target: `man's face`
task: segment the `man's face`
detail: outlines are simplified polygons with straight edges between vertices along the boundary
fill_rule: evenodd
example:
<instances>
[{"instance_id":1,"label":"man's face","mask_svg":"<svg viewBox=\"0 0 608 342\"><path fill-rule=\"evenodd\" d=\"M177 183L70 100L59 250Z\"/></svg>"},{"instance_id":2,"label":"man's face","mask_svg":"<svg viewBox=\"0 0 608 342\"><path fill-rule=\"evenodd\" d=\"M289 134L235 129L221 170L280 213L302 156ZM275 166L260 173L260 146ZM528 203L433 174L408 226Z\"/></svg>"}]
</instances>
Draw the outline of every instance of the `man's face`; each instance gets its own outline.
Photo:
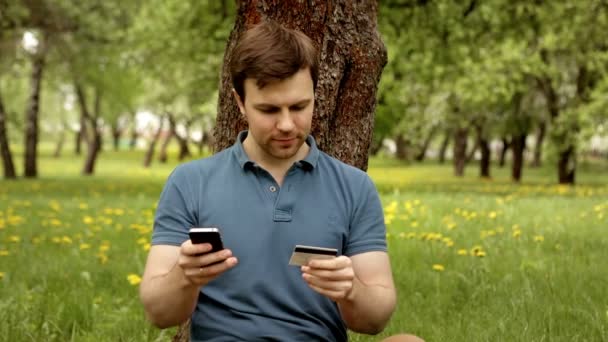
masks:
<instances>
[{"instance_id":1,"label":"man's face","mask_svg":"<svg viewBox=\"0 0 608 342\"><path fill-rule=\"evenodd\" d=\"M246 79L244 83L245 102L241 101L238 95L235 96L240 110L245 116L249 126L249 134L245 140L253 139L248 146L252 146L254 149L252 158L260 157L269 161L279 161L294 158L304 143L310 131L314 106L314 86L308 69L303 69L287 79L270 83L261 89L256 84L256 79Z\"/></svg>"}]
</instances>

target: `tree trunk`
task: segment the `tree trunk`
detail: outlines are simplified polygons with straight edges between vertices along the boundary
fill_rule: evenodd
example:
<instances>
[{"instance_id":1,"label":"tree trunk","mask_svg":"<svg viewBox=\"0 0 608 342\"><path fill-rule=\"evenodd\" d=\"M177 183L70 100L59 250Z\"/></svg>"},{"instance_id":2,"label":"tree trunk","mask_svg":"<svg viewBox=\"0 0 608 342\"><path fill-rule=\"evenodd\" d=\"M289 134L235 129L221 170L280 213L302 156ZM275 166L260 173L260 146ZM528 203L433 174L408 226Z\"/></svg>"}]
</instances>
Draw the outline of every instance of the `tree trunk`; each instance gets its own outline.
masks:
<instances>
[{"instance_id":1,"label":"tree trunk","mask_svg":"<svg viewBox=\"0 0 608 342\"><path fill-rule=\"evenodd\" d=\"M478 151L479 147L479 140L476 139L471 150L467 153L466 154L466 163L469 163L474 160L476 152Z\"/></svg>"},{"instance_id":2,"label":"tree trunk","mask_svg":"<svg viewBox=\"0 0 608 342\"><path fill-rule=\"evenodd\" d=\"M31 81L31 92L29 100L28 108L26 112L25 123L25 145L24 168L24 176L28 178L36 178L38 173L37 170L37 156L38 134L39 106L40 102L41 86L45 61L43 52L33 58Z\"/></svg>"},{"instance_id":3,"label":"tree trunk","mask_svg":"<svg viewBox=\"0 0 608 342\"><path fill-rule=\"evenodd\" d=\"M415 161L422 162L425 158L426 154L432 140L437 132L438 126L433 126L429 132L418 153L415 157Z\"/></svg>"},{"instance_id":4,"label":"tree trunk","mask_svg":"<svg viewBox=\"0 0 608 342\"><path fill-rule=\"evenodd\" d=\"M5 179L16 179L16 174L11 150L10 149L10 145L8 140L7 125L6 126L7 118L7 114L4 107L2 98L0 93L0 152L2 156L4 175Z\"/></svg>"},{"instance_id":5,"label":"tree trunk","mask_svg":"<svg viewBox=\"0 0 608 342\"><path fill-rule=\"evenodd\" d=\"M302 30L306 34L320 47L320 72L318 84L315 90L315 110L311 133L315 137L320 149L351 165L366 170L373 129L373 117L376 100L377 87L381 73L387 61L386 50L377 30L377 2L341 0L326 1L318 0L303 1L291 0L280 1L274 0L260 0L258 1L240 1L237 18L226 49L224 60L230 61L237 40L245 29L264 19L272 19L288 27ZM226 62L222 74L222 84L219 97L217 121L214 133L215 139L214 150L219 151L232 145L238 132L246 128L246 123L241 117L231 92L232 87Z\"/></svg>"},{"instance_id":6,"label":"tree trunk","mask_svg":"<svg viewBox=\"0 0 608 342\"><path fill-rule=\"evenodd\" d=\"M444 164L445 162L446 154L451 138L453 137L451 132L447 129L443 140L440 147L439 154L439 159L438 159L440 164Z\"/></svg>"},{"instance_id":7,"label":"tree trunk","mask_svg":"<svg viewBox=\"0 0 608 342\"><path fill-rule=\"evenodd\" d=\"M120 146L120 139L122 135L122 130L118 127L119 125L116 121L112 126L112 131L113 145L114 151L118 151Z\"/></svg>"},{"instance_id":8,"label":"tree trunk","mask_svg":"<svg viewBox=\"0 0 608 342\"><path fill-rule=\"evenodd\" d=\"M82 142L88 139L86 136L86 120L84 116L82 116L82 112L81 111L80 120L80 125L79 129L76 134L75 141L75 154L77 155L81 155L82 146Z\"/></svg>"},{"instance_id":9,"label":"tree trunk","mask_svg":"<svg viewBox=\"0 0 608 342\"><path fill-rule=\"evenodd\" d=\"M558 167L558 178L559 184L574 184L575 182L576 160L574 154L574 148L571 144L567 150L559 152Z\"/></svg>"},{"instance_id":10,"label":"tree trunk","mask_svg":"<svg viewBox=\"0 0 608 342\"><path fill-rule=\"evenodd\" d=\"M100 91L96 88L94 107L94 112L92 115L87 108L86 95L81 85L75 82L76 93L81 113L81 117L85 118L85 124L81 127L81 131L87 138L87 152L84 165L81 173L84 175L90 175L94 174L95 163L98 155L101 149L102 139L100 130L98 126L98 118L100 113L101 97ZM90 127L90 132L87 132L87 120Z\"/></svg>"},{"instance_id":11,"label":"tree trunk","mask_svg":"<svg viewBox=\"0 0 608 342\"><path fill-rule=\"evenodd\" d=\"M61 130L53 155L54 158L59 158L61 155L62 150L64 145L66 133L65 124L64 126Z\"/></svg>"},{"instance_id":12,"label":"tree trunk","mask_svg":"<svg viewBox=\"0 0 608 342\"><path fill-rule=\"evenodd\" d=\"M132 117L131 122L132 120L131 137L130 135L129 149L132 151L136 147L137 141L139 135L137 131L137 114L134 110L131 114Z\"/></svg>"},{"instance_id":13,"label":"tree trunk","mask_svg":"<svg viewBox=\"0 0 608 342\"><path fill-rule=\"evenodd\" d=\"M514 135L512 138L511 144L513 160L512 163L512 179L516 182L520 182L521 178L524 161L524 151L526 147L526 134L522 134L518 135Z\"/></svg>"},{"instance_id":14,"label":"tree trunk","mask_svg":"<svg viewBox=\"0 0 608 342\"><path fill-rule=\"evenodd\" d=\"M483 130L483 126L480 125L476 126L477 136L477 145L481 153L480 168L480 177L488 179L491 178L490 171L491 151L488 139L485 138Z\"/></svg>"},{"instance_id":15,"label":"tree trunk","mask_svg":"<svg viewBox=\"0 0 608 342\"><path fill-rule=\"evenodd\" d=\"M468 136L468 128L457 128L454 134L453 160L454 170L454 175L460 177L464 176L464 170L466 163L467 140Z\"/></svg>"},{"instance_id":16,"label":"tree trunk","mask_svg":"<svg viewBox=\"0 0 608 342\"><path fill-rule=\"evenodd\" d=\"M152 140L149 145L146 153L144 159L143 165L145 168L149 168L153 159L155 148L157 143L160 138L163 128L164 122L163 118L161 118L157 132L154 135Z\"/></svg>"},{"instance_id":17,"label":"tree trunk","mask_svg":"<svg viewBox=\"0 0 608 342\"><path fill-rule=\"evenodd\" d=\"M542 146L543 144L546 131L546 123L547 122L543 121L539 124L539 128L537 133L533 156L533 162L531 163L531 167L538 167L542 166Z\"/></svg>"},{"instance_id":18,"label":"tree trunk","mask_svg":"<svg viewBox=\"0 0 608 342\"><path fill-rule=\"evenodd\" d=\"M511 146L509 141L508 138L504 137L502 139L502 147L499 158L499 167L504 167L506 163L506 155L510 147Z\"/></svg>"},{"instance_id":19,"label":"tree trunk","mask_svg":"<svg viewBox=\"0 0 608 342\"><path fill-rule=\"evenodd\" d=\"M395 140L396 148L396 153L395 155L397 159L405 161L409 161L409 151L410 143L409 139L404 138L403 134L399 134L396 138Z\"/></svg>"},{"instance_id":20,"label":"tree trunk","mask_svg":"<svg viewBox=\"0 0 608 342\"><path fill-rule=\"evenodd\" d=\"M166 136L161 145L159 153L158 161L161 163L166 163L168 159L168 155L167 150L168 146L174 135L172 130L169 130L169 132Z\"/></svg>"}]
</instances>

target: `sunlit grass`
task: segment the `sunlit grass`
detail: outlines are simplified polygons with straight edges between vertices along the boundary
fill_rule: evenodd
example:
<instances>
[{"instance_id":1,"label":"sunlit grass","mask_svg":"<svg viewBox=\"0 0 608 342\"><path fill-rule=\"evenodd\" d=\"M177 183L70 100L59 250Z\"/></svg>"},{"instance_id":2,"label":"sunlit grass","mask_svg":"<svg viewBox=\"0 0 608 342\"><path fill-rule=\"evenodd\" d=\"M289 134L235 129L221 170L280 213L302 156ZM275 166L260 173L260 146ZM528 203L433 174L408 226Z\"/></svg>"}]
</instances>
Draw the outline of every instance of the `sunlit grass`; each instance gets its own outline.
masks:
<instances>
[{"instance_id":1,"label":"sunlit grass","mask_svg":"<svg viewBox=\"0 0 608 342\"><path fill-rule=\"evenodd\" d=\"M604 265L608 257L608 174L585 169L579 174L580 186L568 187L554 185L553 169L525 170L522 185L511 184L508 170L493 169L494 180L479 181L476 168L468 168L464 180L453 177L451 168L430 163L405 166L395 160L371 160L369 172L381 191L388 231L387 236L399 298L397 311L383 336L401 332L415 333L431 341L608 341L608 268ZM63 158L55 159L43 151L39 162L40 180L0 181L0 341L67 341L169 340L175 330L159 331L146 323L137 295L137 289L148 249L155 204L165 179L176 164L174 157L167 166L156 163L149 169L142 168L143 152L103 152L94 177L79 177L83 156L75 157L67 150ZM374 341L379 339L352 334L353 341Z\"/></svg>"}]
</instances>

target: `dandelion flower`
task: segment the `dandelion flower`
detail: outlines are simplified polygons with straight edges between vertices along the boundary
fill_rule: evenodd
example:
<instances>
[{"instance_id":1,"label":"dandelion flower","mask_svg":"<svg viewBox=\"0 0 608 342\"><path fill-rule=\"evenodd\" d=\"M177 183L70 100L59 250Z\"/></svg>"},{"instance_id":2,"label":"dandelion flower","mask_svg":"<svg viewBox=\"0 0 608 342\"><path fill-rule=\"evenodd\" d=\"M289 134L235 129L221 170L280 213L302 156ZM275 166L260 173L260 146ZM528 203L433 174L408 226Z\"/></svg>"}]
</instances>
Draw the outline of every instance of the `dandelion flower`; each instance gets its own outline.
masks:
<instances>
[{"instance_id":1,"label":"dandelion flower","mask_svg":"<svg viewBox=\"0 0 608 342\"><path fill-rule=\"evenodd\" d=\"M91 247L90 244L86 243L82 243L79 248L81 249L79 250L85 250L90 248Z\"/></svg>"},{"instance_id":2,"label":"dandelion flower","mask_svg":"<svg viewBox=\"0 0 608 342\"><path fill-rule=\"evenodd\" d=\"M534 236L534 241L536 242L540 242L544 241L544 237L541 235L538 235Z\"/></svg>"},{"instance_id":3,"label":"dandelion flower","mask_svg":"<svg viewBox=\"0 0 608 342\"><path fill-rule=\"evenodd\" d=\"M443 272L445 268L443 265L439 264L434 264L432 267L433 270L439 272Z\"/></svg>"},{"instance_id":4,"label":"dandelion flower","mask_svg":"<svg viewBox=\"0 0 608 342\"><path fill-rule=\"evenodd\" d=\"M4 278L5 274L4 272L0 272L0 280L2 280Z\"/></svg>"},{"instance_id":5,"label":"dandelion flower","mask_svg":"<svg viewBox=\"0 0 608 342\"><path fill-rule=\"evenodd\" d=\"M512 236L515 238L519 238L521 235L521 230L515 230L514 232L513 230Z\"/></svg>"},{"instance_id":6,"label":"dandelion flower","mask_svg":"<svg viewBox=\"0 0 608 342\"><path fill-rule=\"evenodd\" d=\"M6 256L10 255L10 252L7 250L0 250L0 256Z\"/></svg>"},{"instance_id":7,"label":"dandelion flower","mask_svg":"<svg viewBox=\"0 0 608 342\"><path fill-rule=\"evenodd\" d=\"M14 235L13 235L9 237L9 241L15 243L19 243L21 240L20 236Z\"/></svg>"},{"instance_id":8,"label":"dandelion flower","mask_svg":"<svg viewBox=\"0 0 608 342\"><path fill-rule=\"evenodd\" d=\"M464 256L468 255L468 251L465 249L459 249L457 252L458 255Z\"/></svg>"},{"instance_id":9,"label":"dandelion flower","mask_svg":"<svg viewBox=\"0 0 608 342\"><path fill-rule=\"evenodd\" d=\"M132 285L137 285L141 282L141 278L139 275L135 274L129 274L127 277L128 282Z\"/></svg>"}]
</instances>

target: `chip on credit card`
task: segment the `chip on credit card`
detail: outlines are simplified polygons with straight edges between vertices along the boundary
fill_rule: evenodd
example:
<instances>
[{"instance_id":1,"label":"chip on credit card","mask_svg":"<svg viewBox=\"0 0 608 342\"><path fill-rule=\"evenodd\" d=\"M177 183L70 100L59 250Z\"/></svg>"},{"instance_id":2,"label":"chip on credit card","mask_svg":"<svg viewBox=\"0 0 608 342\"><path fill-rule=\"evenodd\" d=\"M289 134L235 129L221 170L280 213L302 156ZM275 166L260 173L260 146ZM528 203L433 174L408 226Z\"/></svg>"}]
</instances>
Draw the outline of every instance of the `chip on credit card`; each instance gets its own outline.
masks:
<instances>
[{"instance_id":1,"label":"chip on credit card","mask_svg":"<svg viewBox=\"0 0 608 342\"><path fill-rule=\"evenodd\" d=\"M289 261L289 265L298 266L302 266L308 264L309 261L315 259L330 259L335 258L338 254L338 250L334 248L329 248L310 246L300 245L296 245Z\"/></svg>"}]
</instances>

